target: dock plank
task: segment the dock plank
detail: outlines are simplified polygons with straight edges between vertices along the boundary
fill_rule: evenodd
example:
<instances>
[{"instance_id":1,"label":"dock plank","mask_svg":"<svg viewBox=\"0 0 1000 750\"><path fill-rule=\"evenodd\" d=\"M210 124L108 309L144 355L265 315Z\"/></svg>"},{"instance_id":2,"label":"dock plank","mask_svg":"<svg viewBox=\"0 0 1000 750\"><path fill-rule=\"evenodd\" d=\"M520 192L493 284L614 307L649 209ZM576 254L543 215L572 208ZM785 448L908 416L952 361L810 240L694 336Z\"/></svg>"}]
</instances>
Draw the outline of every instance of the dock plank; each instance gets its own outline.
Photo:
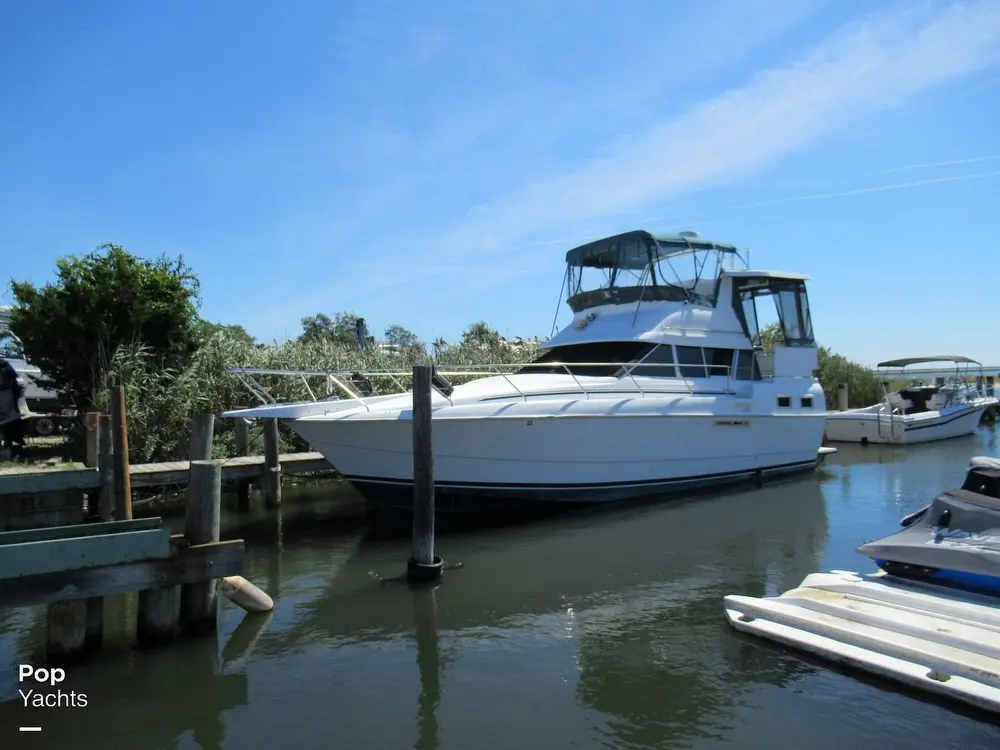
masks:
<instances>
[{"instance_id":1,"label":"dock plank","mask_svg":"<svg viewBox=\"0 0 1000 750\"><path fill-rule=\"evenodd\" d=\"M99 470L95 468L68 469L0 469L0 495L30 495L48 493L64 490L90 490L100 488ZM169 485L185 485L189 482L190 462L185 460L142 464L134 464L129 467L132 487L155 487ZM222 468L222 481L253 480L264 475L264 456L246 456L215 460ZM329 471L333 468L320 453L316 452L280 454L279 459L283 473L296 474Z\"/></svg>"}]
</instances>

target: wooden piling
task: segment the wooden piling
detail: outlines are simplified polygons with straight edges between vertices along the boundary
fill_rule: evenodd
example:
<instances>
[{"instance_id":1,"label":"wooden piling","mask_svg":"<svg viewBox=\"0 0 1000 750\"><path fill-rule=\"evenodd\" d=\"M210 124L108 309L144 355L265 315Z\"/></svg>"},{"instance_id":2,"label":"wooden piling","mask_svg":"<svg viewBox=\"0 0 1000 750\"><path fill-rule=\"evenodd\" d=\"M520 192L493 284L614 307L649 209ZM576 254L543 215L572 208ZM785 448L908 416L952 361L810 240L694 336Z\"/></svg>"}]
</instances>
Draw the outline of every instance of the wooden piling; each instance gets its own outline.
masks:
<instances>
[{"instance_id":1,"label":"wooden piling","mask_svg":"<svg viewBox=\"0 0 1000 750\"><path fill-rule=\"evenodd\" d=\"M837 388L837 395L838 411L846 411L849 407L849 387L847 383L840 383Z\"/></svg>"},{"instance_id":2,"label":"wooden piling","mask_svg":"<svg viewBox=\"0 0 1000 750\"><path fill-rule=\"evenodd\" d=\"M441 559L434 554L434 493L432 431L432 367L428 365L414 365L413 370L412 422L413 444L413 477L414 493L412 539L412 552L407 568L407 574L411 581L423 581L434 580L440 576L442 569Z\"/></svg>"},{"instance_id":3,"label":"wooden piling","mask_svg":"<svg viewBox=\"0 0 1000 750\"><path fill-rule=\"evenodd\" d=\"M111 390L111 415L113 438L114 489L116 506L116 520L132 520L131 484L127 430L125 391L124 386L120 385Z\"/></svg>"},{"instance_id":4,"label":"wooden piling","mask_svg":"<svg viewBox=\"0 0 1000 750\"><path fill-rule=\"evenodd\" d=\"M89 650L98 648L103 644L104 622L104 597L92 597L86 600L85 633L85 647ZM85 416L84 422L86 446L85 455L85 466L90 467L98 467L100 462L101 448L101 414L97 412L88 412ZM100 501L101 491L90 491L87 496L87 513L91 519L103 522L112 520L111 510L103 507Z\"/></svg>"},{"instance_id":5,"label":"wooden piling","mask_svg":"<svg viewBox=\"0 0 1000 750\"><path fill-rule=\"evenodd\" d=\"M266 419L264 423L264 469L263 484L266 508L274 508L281 505L281 472L279 454L279 442L278 423L277 419Z\"/></svg>"},{"instance_id":6,"label":"wooden piling","mask_svg":"<svg viewBox=\"0 0 1000 750\"><path fill-rule=\"evenodd\" d=\"M246 419L238 418L234 422L236 456L240 457L249 456L249 423ZM250 482L247 480L239 480L237 484L237 509L240 511L249 511L250 505L249 501L250 495Z\"/></svg>"},{"instance_id":7,"label":"wooden piling","mask_svg":"<svg viewBox=\"0 0 1000 750\"><path fill-rule=\"evenodd\" d=\"M219 541L221 516L221 466L211 461L193 461L190 466L190 481L185 520L184 536L189 544L194 545ZM183 585L181 589L181 628L188 633L200 633L214 631L216 627L217 605L217 580Z\"/></svg>"},{"instance_id":8,"label":"wooden piling","mask_svg":"<svg viewBox=\"0 0 1000 750\"><path fill-rule=\"evenodd\" d=\"M53 602L47 606L46 647L47 660L54 665L78 660L86 648L87 600Z\"/></svg>"},{"instance_id":9,"label":"wooden piling","mask_svg":"<svg viewBox=\"0 0 1000 750\"><path fill-rule=\"evenodd\" d=\"M168 586L140 591L138 600L137 639L140 646L145 647L161 646L171 642L174 638L176 621L176 586Z\"/></svg>"},{"instance_id":10,"label":"wooden piling","mask_svg":"<svg viewBox=\"0 0 1000 750\"><path fill-rule=\"evenodd\" d=\"M200 414L195 417L192 426L192 433L189 448L189 460L193 461L202 460L211 460L213 451L215 414Z\"/></svg>"},{"instance_id":11,"label":"wooden piling","mask_svg":"<svg viewBox=\"0 0 1000 750\"><path fill-rule=\"evenodd\" d=\"M115 495L114 433L110 416L102 414L99 419L99 430L100 436L99 443L98 466L100 480L99 501L99 514L102 519L113 520L121 520L116 517L117 509Z\"/></svg>"}]
</instances>

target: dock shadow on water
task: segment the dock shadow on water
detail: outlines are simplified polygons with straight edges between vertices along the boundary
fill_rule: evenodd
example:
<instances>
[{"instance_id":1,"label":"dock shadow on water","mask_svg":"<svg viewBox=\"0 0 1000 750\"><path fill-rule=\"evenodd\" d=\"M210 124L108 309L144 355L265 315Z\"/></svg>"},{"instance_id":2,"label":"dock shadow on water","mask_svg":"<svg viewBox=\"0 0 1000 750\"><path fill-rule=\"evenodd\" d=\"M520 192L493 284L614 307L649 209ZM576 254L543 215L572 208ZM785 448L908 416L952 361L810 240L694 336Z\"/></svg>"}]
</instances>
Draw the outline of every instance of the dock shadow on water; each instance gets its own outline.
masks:
<instances>
[{"instance_id":1,"label":"dock shadow on water","mask_svg":"<svg viewBox=\"0 0 1000 750\"><path fill-rule=\"evenodd\" d=\"M87 693L87 708L24 709L17 692L15 664L33 659L44 619L25 610L0 612L0 717L5 747L203 750L273 748L276 742L298 748L416 748L420 750L485 748L703 748L727 741L737 747L798 748L990 747L1000 741L996 726L855 678L731 631L722 613L722 598L729 593L768 595L793 587L806 575L830 565L862 564L830 553L864 541L855 537L886 526L898 506L885 504L881 462L843 459L810 476L685 500L562 514L507 525L467 528L439 518L437 552L449 563L463 563L430 589L384 584L404 572L410 541L340 509L339 489L287 489L281 510L224 514L222 537L246 539L246 577L272 594L276 608L267 616L249 616L223 600L217 637L180 641L160 652L111 651L68 671L62 689ZM903 505L935 490L917 470ZM44 727L27 741L9 730L25 723ZM893 457L892 466L911 465L912 457Z\"/></svg>"}]
</instances>

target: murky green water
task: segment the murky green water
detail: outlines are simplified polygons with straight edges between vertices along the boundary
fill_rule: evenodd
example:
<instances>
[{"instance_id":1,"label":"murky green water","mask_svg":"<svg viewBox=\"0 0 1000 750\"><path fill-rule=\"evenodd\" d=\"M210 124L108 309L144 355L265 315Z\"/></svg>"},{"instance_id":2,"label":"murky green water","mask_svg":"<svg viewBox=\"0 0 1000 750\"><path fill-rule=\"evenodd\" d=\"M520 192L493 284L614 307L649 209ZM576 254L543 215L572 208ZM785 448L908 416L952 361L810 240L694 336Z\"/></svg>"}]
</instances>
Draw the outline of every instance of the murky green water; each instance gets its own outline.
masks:
<instances>
[{"instance_id":1,"label":"murky green water","mask_svg":"<svg viewBox=\"0 0 1000 750\"><path fill-rule=\"evenodd\" d=\"M959 485L971 455L999 455L994 428L983 428L973 437L906 449L845 447L814 475L727 495L541 521L529 525L440 536L437 549L448 563L463 562L433 592L382 581L402 573L408 552L406 540L373 540L358 523L341 518L345 500L329 489L287 490L281 515L263 510L225 517L223 537L247 539L249 578L273 594L277 609L269 616L248 617L224 600L218 637L184 642L158 653L115 650L70 671L63 689L85 692L87 708L24 709L17 693L15 664L35 658L44 623L36 611L0 611L0 748L188 749L321 748L702 748L724 743L744 749L991 748L1000 746L1000 726L977 713L955 711L884 682L869 680L731 631L720 606L725 593L774 594L796 585L807 573L833 568L872 571L874 566L854 551L858 543L894 531L901 516L924 505L938 490ZM128 600L112 609L123 631L136 616ZM41 724L40 734L17 734L18 724Z\"/></svg>"}]
</instances>

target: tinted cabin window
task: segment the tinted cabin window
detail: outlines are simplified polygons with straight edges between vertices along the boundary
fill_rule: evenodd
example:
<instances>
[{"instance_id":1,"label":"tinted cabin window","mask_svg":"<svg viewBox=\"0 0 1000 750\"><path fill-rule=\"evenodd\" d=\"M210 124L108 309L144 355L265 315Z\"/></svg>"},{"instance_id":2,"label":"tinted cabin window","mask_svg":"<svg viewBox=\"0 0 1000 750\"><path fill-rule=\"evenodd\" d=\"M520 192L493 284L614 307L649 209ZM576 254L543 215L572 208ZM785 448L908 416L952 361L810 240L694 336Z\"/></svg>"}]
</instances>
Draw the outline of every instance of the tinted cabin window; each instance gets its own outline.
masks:
<instances>
[{"instance_id":1,"label":"tinted cabin window","mask_svg":"<svg viewBox=\"0 0 1000 750\"><path fill-rule=\"evenodd\" d=\"M553 363L551 367L532 366L518 370L519 374L554 373L566 374L567 368L572 375L606 376L613 377L618 373L622 366L630 362L636 361L652 349L654 345L643 342L632 341L598 342L560 346L544 352L534 363Z\"/></svg>"},{"instance_id":2,"label":"tinted cabin window","mask_svg":"<svg viewBox=\"0 0 1000 750\"><path fill-rule=\"evenodd\" d=\"M669 345L657 345L642 361L641 365L632 371L632 376L657 377L677 377L677 371L674 358L673 347Z\"/></svg>"},{"instance_id":3,"label":"tinted cabin window","mask_svg":"<svg viewBox=\"0 0 1000 750\"><path fill-rule=\"evenodd\" d=\"M737 350L735 379L740 380L761 380L757 361L752 350Z\"/></svg>"},{"instance_id":4,"label":"tinted cabin window","mask_svg":"<svg viewBox=\"0 0 1000 750\"><path fill-rule=\"evenodd\" d=\"M677 346L677 359L680 366L680 375L684 378L702 378L707 377L706 369L704 364L702 348L694 347Z\"/></svg>"},{"instance_id":5,"label":"tinted cabin window","mask_svg":"<svg viewBox=\"0 0 1000 750\"><path fill-rule=\"evenodd\" d=\"M719 376L728 377L731 371L733 358L733 349L705 348L704 354L709 376Z\"/></svg>"}]
</instances>

